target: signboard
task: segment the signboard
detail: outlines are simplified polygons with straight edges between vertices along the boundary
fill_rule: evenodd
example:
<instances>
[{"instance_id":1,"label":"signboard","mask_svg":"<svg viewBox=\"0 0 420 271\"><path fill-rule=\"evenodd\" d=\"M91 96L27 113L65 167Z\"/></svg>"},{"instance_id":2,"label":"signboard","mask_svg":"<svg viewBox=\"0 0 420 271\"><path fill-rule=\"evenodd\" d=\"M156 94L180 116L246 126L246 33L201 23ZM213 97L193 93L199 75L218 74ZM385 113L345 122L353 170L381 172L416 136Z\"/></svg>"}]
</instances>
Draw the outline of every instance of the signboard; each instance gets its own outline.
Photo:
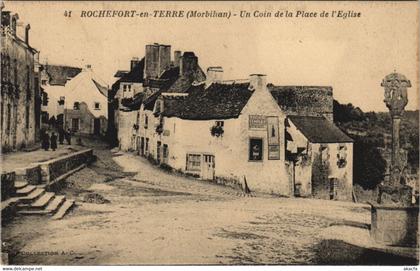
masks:
<instances>
[{"instance_id":1,"label":"signboard","mask_svg":"<svg viewBox=\"0 0 420 271\"><path fill-rule=\"evenodd\" d=\"M271 160L279 160L280 158L280 150L279 145L269 145L268 148L268 159Z\"/></svg>"},{"instance_id":2,"label":"signboard","mask_svg":"<svg viewBox=\"0 0 420 271\"><path fill-rule=\"evenodd\" d=\"M258 129L256 130L266 129L267 124L267 120L265 116L259 115L249 115L249 129Z\"/></svg>"},{"instance_id":3,"label":"signboard","mask_svg":"<svg viewBox=\"0 0 420 271\"><path fill-rule=\"evenodd\" d=\"M280 159L280 149L279 144L280 146L279 137L279 124L278 117L276 116L269 116L271 117L267 117L267 131L268 151L268 159L271 160L276 160Z\"/></svg>"}]
</instances>

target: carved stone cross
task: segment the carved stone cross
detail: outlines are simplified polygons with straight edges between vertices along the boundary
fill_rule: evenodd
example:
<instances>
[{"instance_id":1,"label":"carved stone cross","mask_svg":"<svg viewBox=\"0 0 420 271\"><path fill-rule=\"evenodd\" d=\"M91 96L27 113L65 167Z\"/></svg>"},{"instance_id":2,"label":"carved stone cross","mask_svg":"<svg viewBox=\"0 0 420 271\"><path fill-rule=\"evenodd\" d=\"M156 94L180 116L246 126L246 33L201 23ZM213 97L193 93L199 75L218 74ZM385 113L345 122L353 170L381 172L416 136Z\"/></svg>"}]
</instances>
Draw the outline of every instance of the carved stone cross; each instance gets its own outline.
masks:
<instances>
[{"instance_id":1,"label":"carved stone cross","mask_svg":"<svg viewBox=\"0 0 420 271\"><path fill-rule=\"evenodd\" d=\"M407 88L411 86L411 82L403 75L395 72L386 76L380 85L385 89L384 101L390 112L392 119L392 151L390 173L390 177L388 183L391 186L400 186L401 184L405 184L404 176L404 172L406 168L407 160L406 152L400 148L399 142L400 140L400 127L401 117L408 102L407 92Z\"/></svg>"}]
</instances>

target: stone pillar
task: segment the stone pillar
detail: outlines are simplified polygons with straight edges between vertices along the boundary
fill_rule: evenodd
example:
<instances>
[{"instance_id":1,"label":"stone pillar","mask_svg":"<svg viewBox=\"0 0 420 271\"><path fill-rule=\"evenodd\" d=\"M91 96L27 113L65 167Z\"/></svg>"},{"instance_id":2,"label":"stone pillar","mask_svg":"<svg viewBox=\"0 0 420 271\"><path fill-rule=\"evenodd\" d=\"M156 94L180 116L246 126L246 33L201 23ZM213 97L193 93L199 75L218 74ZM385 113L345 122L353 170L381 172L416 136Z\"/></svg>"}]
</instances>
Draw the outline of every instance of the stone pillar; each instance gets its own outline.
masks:
<instances>
[{"instance_id":1,"label":"stone pillar","mask_svg":"<svg viewBox=\"0 0 420 271\"><path fill-rule=\"evenodd\" d=\"M405 151L400 148L400 125L401 119L404 109L408 102L407 93L407 88L412 86L410 82L404 75L393 72L383 79L381 86L385 88L385 97L384 101L390 112L392 120L392 151L391 155L390 176L383 184L379 186L379 193L377 203L371 203L371 228L370 232L371 236L375 241L386 245L399 246L410 246L417 247L418 238L418 218L419 210L418 205L412 203L412 188L405 183L405 171L407 163L407 156Z\"/></svg>"}]
</instances>

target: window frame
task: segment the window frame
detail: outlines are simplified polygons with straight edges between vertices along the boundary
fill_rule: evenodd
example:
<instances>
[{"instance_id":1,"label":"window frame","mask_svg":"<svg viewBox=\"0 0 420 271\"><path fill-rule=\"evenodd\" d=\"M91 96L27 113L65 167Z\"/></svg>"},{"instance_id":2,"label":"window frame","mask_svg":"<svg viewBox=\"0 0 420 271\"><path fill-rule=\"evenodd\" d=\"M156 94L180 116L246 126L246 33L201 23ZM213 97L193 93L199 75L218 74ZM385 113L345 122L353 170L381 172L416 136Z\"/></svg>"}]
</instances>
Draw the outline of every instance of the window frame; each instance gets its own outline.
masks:
<instances>
[{"instance_id":1,"label":"window frame","mask_svg":"<svg viewBox=\"0 0 420 271\"><path fill-rule=\"evenodd\" d=\"M264 160L264 138L260 137L249 137L248 144L248 162L263 162ZM251 159L251 141L253 140L260 140L261 142L261 159Z\"/></svg>"}]
</instances>

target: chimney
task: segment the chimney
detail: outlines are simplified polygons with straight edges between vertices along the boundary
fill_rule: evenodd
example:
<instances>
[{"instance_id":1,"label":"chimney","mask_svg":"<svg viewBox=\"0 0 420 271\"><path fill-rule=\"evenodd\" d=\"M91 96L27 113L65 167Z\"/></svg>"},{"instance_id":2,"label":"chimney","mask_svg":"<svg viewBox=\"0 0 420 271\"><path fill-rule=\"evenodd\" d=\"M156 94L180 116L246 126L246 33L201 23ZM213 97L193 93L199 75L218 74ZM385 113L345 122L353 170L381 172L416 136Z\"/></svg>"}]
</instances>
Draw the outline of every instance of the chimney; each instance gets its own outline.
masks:
<instances>
[{"instance_id":1,"label":"chimney","mask_svg":"<svg viewBox=\"0 0 420 271\"><path fill-rule=\"evenodd\" d=\"M178 50L174 51L174 67L179 67L180 65L181 58L182 52Z\"/></svg>"},{"instance_id":2,"label":"chimney","mask_svg":"<svg viewBox=\"0 0 420 271\"><path fill-rule=\"evenodd\" d=\"M30 28L30 24L28 24L27 26L26 24L25 31L25 42L29 47L29 31L31 27Z\"/></svg>"},{"instance_id":3,"label":"chimney","mask_svg":"<svg viewBox=\"0 0 420 271\"><path fill-rule=\"evenodd\" d=\"M223 79L223 68L219 66L215 66L217 67L210 67L207 69L206 82L206 87L210 86L213 83L217 83L222 81Z\"/></svg>"},{"instance_id":4,"label":"chimney","mask_svg":"<svg viewBox=\"0 0 420 271\"><path fill-rule=\"evenodd\" d=\"M159 59L158 72L158 76L162 75L162 73L168 69L169 69L171 62L171 46L169 45L159 45Z\"/></svg>"},{"instance_id":5,"label":"chimney","mask_svg":"<svg viewBox=\"0 0 420 271\"><path fill-rule=\"evenodd\" d=\"M157 43L153 43L155 44L146 45L145 61L144 78L158 78L164 71L170 67L170 53L171 45L160 45Z\"/></svg>"},{"instance_id":6,"label":"chimney","mask_svg":"<svg viewBox=\"0 0 420 271\"><path fill-rule=\"evenodd\" d=\"M251 74L250 77L250 87L256 91L266 90L267 89L266 76L267 75L261 74Z\"/></svg>"},{"instance_id":7,"label":"chimney","mask_svg":"<svg viewBox=\"0 0 420 271\"><path fill-rule=\"evenodd\" d=\"M130 70L131 72L134 68L140 61L138 57L133 57L131 61L130 62Z\"/></svg>"},{"instance_id":8,"label":"chimney","mask_svg":"<svg viewBox=\"0 0 420 271\"><path fill-rule=\"evenodd\" d=\"M184 52L183 56L181 57L180 66L180 76L188 75L194 73L196 70L198 66L198 59L193 52Z\"/></svg>"}]
</instances>

